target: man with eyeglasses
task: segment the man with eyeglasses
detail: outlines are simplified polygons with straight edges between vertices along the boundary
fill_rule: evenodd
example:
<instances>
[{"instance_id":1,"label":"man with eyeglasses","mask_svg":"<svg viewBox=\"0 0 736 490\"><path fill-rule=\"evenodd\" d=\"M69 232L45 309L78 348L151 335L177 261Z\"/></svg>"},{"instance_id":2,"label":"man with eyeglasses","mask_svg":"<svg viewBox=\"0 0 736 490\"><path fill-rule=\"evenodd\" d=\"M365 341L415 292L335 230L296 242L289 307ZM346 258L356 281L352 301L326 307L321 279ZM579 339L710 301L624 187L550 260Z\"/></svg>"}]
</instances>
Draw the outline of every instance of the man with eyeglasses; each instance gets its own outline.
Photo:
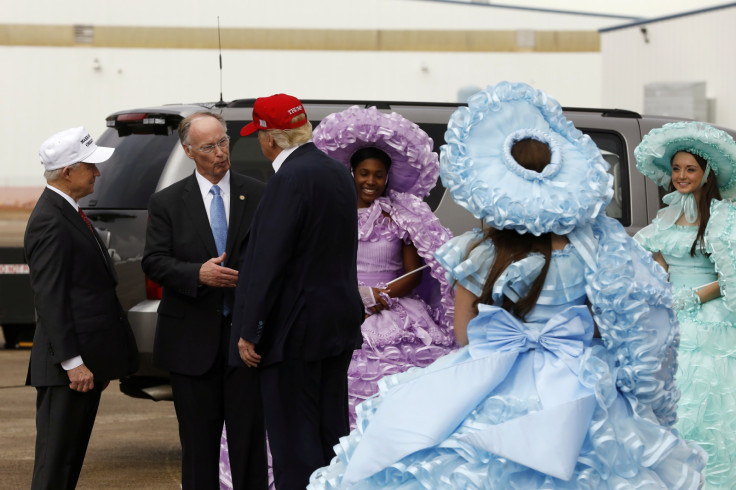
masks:
<instances>
[{"instance_id":1,"label":"man with eyeglasses","mask_svg":"<svg viewBox=\"0 0 736 490\"><path fill-rule=\"evenodd\" d=\"M264 190L264 183L230 171L229 139L225 120L214 112L197 112L181 121L178 131L183 150L196 166L192 175L154 194L149 201L149 218L142 266L146 276L163 286L163 296L159 306L153 356L154 364L170 372L182 450L182 489L219 489L219 466L220 442L224 421L234 489L267 489L267 466L264 425L259 383L256 373L244 364L228 367L229 345L234 290L239 274L237 268L241 249L247 240L251 221Z\"/></svg>"}]
</instances>

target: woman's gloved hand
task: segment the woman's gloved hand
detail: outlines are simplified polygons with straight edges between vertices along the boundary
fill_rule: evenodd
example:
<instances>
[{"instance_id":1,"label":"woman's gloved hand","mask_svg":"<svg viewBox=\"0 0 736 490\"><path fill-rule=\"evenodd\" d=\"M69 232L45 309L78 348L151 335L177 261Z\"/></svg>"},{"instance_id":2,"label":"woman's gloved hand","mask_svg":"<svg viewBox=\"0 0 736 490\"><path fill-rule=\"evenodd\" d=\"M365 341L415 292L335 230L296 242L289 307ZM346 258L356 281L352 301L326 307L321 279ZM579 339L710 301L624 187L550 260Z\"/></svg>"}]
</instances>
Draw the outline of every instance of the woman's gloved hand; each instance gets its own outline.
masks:
<instances>
[{"instance_id":1,"label":"woman's gloved hand","mask_svg":"<svg viewBox=\"0 0 736 490\"><path fill-rule=\"evenodd\" d=\"M673 295L673 308L676 310L690 312L699 310L701 306L701 300L695 290L688 288L683 288L675 291Z\"/></svg>"}]
</instances>

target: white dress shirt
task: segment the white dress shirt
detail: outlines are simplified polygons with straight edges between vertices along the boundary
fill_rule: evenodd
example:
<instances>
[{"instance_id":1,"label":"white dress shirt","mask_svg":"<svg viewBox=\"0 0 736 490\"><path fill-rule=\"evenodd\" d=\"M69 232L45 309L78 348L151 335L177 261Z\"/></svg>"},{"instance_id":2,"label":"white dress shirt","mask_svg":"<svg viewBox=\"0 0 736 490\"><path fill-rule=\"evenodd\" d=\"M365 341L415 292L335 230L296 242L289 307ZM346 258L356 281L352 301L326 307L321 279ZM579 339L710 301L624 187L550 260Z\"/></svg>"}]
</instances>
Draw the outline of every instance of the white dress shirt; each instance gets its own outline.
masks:
<instances>
[{"instance_id":1,"label":"white dress shirt","mask_svg":"<svg viewBox=\"0 0 736 490\"><path fill-rule=\"evenodd\" d=\"M275 172L279 172L278 171L288 156L290 155L298 148L303 145L299 145L294 147L282 150L272 162L272 166ZM307 143L312 142L311 138Z\"/></svg>"},{"instance_id":2,"label":"white dress shirt","mask_svg":"<svg viewBox=\"0 0 736 490\"><path fill-rule=\"evenodd\" d=\"M200 174L199 172L195 171L196 178L204 203L208 219L211 224L211 205L214 196L209 192L213 185L213 184ZM230 172L229 170L217 184L220 189L220 194L223 200L225 211L226 219L229 227L230 195Z\"/></svg>"}]
</instances>

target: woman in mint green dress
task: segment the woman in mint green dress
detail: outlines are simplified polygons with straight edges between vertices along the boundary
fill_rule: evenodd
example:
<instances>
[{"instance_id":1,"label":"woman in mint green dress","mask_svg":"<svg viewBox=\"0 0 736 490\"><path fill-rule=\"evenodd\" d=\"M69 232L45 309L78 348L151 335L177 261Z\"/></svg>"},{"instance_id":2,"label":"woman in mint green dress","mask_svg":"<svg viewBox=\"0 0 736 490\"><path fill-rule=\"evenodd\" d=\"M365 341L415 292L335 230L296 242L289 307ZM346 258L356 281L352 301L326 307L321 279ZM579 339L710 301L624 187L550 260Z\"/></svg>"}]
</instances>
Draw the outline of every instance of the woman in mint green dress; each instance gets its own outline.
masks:
<instances>
[{"instance_id":1,"label":"woman in mint green dress","mask_svg":"<svg viewBox=\"0 0 736 490\"><path fill-rule=\"evenodd\" d=\"M681 393L676 427L683 438L696 442L708 452L709 460L706 469L706 487L736 488L736 292L733 285L736 280L736 206L727 200L736 196L736 144L728 133L699 122L677 122L651 131L635 151L637 166L642 173L670 191L663 199L666 206L651 223L634 237L669 274L673 289L674 304L681 326L681 335L678 355L679 365L676 380Z\"/></svg>"}]
</instances>

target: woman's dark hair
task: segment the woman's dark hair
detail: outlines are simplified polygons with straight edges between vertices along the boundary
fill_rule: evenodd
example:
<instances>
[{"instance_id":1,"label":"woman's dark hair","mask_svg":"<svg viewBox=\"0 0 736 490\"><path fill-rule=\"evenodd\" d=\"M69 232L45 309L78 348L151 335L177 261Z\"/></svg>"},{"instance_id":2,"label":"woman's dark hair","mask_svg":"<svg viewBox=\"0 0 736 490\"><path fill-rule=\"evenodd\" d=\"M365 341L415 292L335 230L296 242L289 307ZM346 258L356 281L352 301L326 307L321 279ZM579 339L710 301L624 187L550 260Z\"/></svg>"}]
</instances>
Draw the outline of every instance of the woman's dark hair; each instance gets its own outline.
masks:
<instances>
[{"instance_id":1,"label":"woman's dark hair","mask_svg":"<svg viewBox=\"0 0 736 490\"><path fill-rule=\"evenodd\" d=\"M495 257L481 294L476 303L492 304L492 290L496 281L509 265L526 257L531 253L535 252L540 253L544 256L545 264L540 274L535 280L526 296L514 303L505 296L500 306L523 320L535 305L541 292L549 267L552 249L551 234L547 233L537 236L530 234L521 234L513 230L499 230L488 227L486 231L486 237L491 239L495 248ZM548 144L532 139L523 139L514 143L511 150L511 156L523 167L540 173L551 160L551 154Z\"/></svg>"},{"instance_id":2,"label":"woman's dark hair","mask_svg":"<svg viewBox=\"0 0 736 490\"><path fill-rule=\"evenodd\" d=\"M353 170L363 161L371 158L376 159L384 163L387 174L392 162L388 154L381 150L375 147L365 147L356 151L350 158L350 165Z\"/></svg>"},{"instance_id":3,"label":"woman's dark hair","mask_svg":"<svg viewBox=\"0 0 736 490\"><path fill-rule=\"evenodd\" d=\"M705 231L710 217L710 204L713 199L721 200L717 179L712 170L701 190L700 199L698 203L698 214L700 221L695 239L691 247L690 255L695 256L697 247L703 254L708 255L705 249L703 240ZM694 157L698 164L704 172L708 163L706 159L700 156L684 150L682 152L687 153ZM672 192L676 190L673 183L670 180L669 191ZM678 152L672 155L671 164L675 156Z\"/></svg>"},{"instance_id":4,"label":"woman's dark hair","mask_svg":"<svg viewBox=\"0 0 736 490\"><path fill-rule=\"evenodd\" d=\"M512 157L522 166L527 169L540 173L551 160L551 150L547 144L534 139L523 139L514 143L510 151Z\"/></svg>"}]
</instances>

